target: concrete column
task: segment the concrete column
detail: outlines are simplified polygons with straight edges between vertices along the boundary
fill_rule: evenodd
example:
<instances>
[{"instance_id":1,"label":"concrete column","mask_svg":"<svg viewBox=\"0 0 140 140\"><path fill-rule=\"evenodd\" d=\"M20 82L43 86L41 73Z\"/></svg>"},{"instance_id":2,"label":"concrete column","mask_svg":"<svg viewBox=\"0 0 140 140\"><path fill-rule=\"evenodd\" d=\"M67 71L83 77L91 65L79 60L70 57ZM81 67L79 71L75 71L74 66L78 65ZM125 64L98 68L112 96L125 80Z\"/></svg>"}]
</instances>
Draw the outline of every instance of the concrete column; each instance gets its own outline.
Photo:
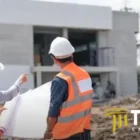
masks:
<instances>
[{"instance_id":1,"label":"concrete column","mask_svg":"<svg viewBox=\"0 0 140 140\"><path fill-rule=\"evenodd\" d=\"M22 25L4 24L0 24L0 61L4 63L4 64L17 65L26 65L33 66L34 64L33 57L34 59L33 53L34 53L33 49L34 44L33 43L33 26L27 25Z\"/></svg>"},{"instance_id":2,"label":"concrete column","mask_svg":"<svg viewBox=\"0 0 140 140\"><path fill-rule=\"evenodd\" d=\"M36 76L37 80L37 87L41 86L42 84L42 73L39 69L36 73L37 78ZM38 64L38 67L40 67L40 64Z\"/></svg>"},{"instance_id":3,"label":"concrete column","mask_svg":"<svg viewBox=\"0 0 140 140\"><path fill-rule=\"evenodd\" d=\"M101 82L100 80L102 86L104 90L105 91L106 91L107 83L109 79L109 73L102 73L100 74L100 78Z\"/></svg>"},{"instance_id":4,"label":"concrete column","mask_svg":"<svg viewBox=\"0 0 140 140\"><path fill-rule=\"evenodd\" d=\"M62 36L68 39L68 29L67 28L63 28L62 31Z\"/></svg>"},{"instance_id":5,"label":"concrete column","mask_svg":"<svg viewBox=\"0 0 140 140\"><path fill-rule=\"evenodd\" d=\"M108 38L108 31L98 31L97 41L98 47L98 66L105 66L109 64L107 63L109 63L107 59L109 58L107 58L108 56L108 49L106 53L106 50L102 49L108 47L109 47Z\"/></svg>"},{"instance_id":6,"label":"concrete column","mask_svg":"<svg viewBox=\"0 0 140 140\"><path fill-rule=\"evenodd\" d=\"M116 72L116 96L119 96L123 94L121 93L120 92L120 76L119 72Z\"/></svg>"},{"instance_id":7,"label":"concrete column","mask_svg":"<svg viewBox=\"0 0 140 140\"><path fill-rule=\"evenodd\" d=\"M38 71L37 74L37 87L41 86L42 82L42 72Z\"/></svg>"}]
</instances>

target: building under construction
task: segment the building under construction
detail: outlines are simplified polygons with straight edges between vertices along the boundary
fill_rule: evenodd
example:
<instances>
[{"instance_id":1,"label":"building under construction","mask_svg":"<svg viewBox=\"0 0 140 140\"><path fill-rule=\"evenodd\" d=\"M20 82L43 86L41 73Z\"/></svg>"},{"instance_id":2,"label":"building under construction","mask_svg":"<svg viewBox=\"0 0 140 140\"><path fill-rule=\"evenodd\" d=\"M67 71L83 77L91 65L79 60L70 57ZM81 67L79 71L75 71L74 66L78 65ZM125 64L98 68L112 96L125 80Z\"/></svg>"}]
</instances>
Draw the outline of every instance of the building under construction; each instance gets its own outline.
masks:
<instances>
[{"instance_id":1,"label":"building under construction","mask_svg":"<svg viewBox=\"0 0 140 140\"><path fill-rule=\"evenodd\" d=\"M92 78L93 83L100 82L105 90L108 80L115 84L116 91L118 95L136 94L138 91L137 72L136 53L137 47L135 35L138 31L138 14L134 13L119 11L112 11L111 7L106 7L85 5L65 3L61 3L40 1L23 0L21 1L17 0L13 1L5 0L0 3L0 61L6 65L6 68L1 77L1 89L9 87L11 84L21 73L26 72L30 73L30 79L28 85L25 86L25 90L39 86L51 80L56 73L58 73L59 69L53 67L53 62L48 54L50 44L55 37L62 36L69 39L73 46L75 47L76 51L74 58L75 63L81 66L89 72Z\"/></svg>"}]
</instances>

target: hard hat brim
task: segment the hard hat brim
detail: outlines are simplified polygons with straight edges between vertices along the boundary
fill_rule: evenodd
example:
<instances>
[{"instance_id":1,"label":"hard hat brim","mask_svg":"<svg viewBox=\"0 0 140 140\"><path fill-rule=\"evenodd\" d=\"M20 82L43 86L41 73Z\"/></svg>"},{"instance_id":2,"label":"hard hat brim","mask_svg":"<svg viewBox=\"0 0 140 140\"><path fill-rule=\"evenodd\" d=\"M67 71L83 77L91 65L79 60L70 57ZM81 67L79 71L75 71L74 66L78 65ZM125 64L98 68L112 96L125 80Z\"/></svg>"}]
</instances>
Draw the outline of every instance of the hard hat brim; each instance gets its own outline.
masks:
<instances>
[{"instance_id":1,"label":"hard hat brim","mask_svg":"<svg viewBox=\"0 0 140 140\"><path fill-rule=\"evenodd\" d=\"M71 53L72 54L62 55L64 56L58 55L58 56L53 54L53 52L51 52L51 49L48 54L51 54L55 56L55 58L60 59L68 58L68 57L72 56L75 51L74 47Z\"/></svg>"},{"instance_id":2,"label":"hard hat brim","mask_svg":"<svg viewBox=\"0 0 140 140\"><path fill-rule=\"evenodd\" d=\"M62 56L55 56L56 59L62 59L67 58L72 56L72 54L68 55Z\"/></svg>"}]
</instances>

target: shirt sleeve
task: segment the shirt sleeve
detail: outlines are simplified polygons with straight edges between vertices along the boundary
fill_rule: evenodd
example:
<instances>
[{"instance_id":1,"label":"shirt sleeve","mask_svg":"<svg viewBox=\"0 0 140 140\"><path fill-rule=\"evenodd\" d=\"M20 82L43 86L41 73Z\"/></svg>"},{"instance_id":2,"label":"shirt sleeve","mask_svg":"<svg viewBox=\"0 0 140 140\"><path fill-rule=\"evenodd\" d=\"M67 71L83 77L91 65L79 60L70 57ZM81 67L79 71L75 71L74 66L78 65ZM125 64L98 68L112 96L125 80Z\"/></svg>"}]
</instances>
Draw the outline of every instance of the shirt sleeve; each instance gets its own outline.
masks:
<instances>
[{"instance_id":1,"label":"shirt sleeve","mask_svg":"<svg viewBox=\"0 0 140 140\"><path fill-rule=\"evenodd\" d=\"M17 96L20 91L21 82L20 81L16 81L14 85L9 88L9 89L4 91L0 91L0 102L3 103L1 102L5 103L4 102L12 100L15 96Z\"/></svg>"},{"instance_id":2,"label":"shirt sleeve","mask_svg":"<svg viewBox=\"0 0 140 140\"><path fill-rule=\"evenodd\" d=\"M68 85L66 81L58 77L55 77L52 82L51 89L51 93L50 106L49 108L48 117L53 117L51 118L55 117L58 117L59 115L61 106L63 102L67 100L68 94Z\"/></svg>"}]
</instances>

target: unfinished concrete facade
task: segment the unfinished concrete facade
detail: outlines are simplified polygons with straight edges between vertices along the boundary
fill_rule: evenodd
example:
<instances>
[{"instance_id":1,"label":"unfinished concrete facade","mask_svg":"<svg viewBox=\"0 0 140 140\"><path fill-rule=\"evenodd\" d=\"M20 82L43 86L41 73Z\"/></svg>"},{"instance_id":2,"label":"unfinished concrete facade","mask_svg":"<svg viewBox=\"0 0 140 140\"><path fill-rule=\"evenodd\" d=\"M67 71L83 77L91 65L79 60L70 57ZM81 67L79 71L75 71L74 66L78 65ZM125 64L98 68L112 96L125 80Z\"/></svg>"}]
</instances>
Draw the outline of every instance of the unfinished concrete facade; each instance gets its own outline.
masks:
<instances>
[{"instance_id":1,"label":"unfinished concrete facade","mask_svg":"<svg viewBox=\"0 0 140 140\"><path fill-rule=\"evenodd\" d=\"M40 85L52 79L53 77L60 70L54 69L51 65L36 66L34 62L34 35L36 27L41 27L42 33L46 28L46 30L59 28L62 34L60 35L69 39L68 33L69 29L77 30L85 30L92 31L96 32L96 39L97 51L101 48L113 48L113 52L107 54L103 59L102 54L98 54L98 63L96 66L92 65L86 66L82 66L91 74L99 74L101 83L105 89L108 80L111 80L115 85L118 95L123 95L136 94L138 89L137 80L136 55L136 42L135 33L138 32L138 14L134 13L130 13L118 11L113 11L108 7L101 7L84 5L70 4L59 3L41 2L30 2L26 0L24 2L18 1L16 3L12 2L12 6L8 7L10 11L5 11L4 7L7 6L6 1L1 4L0 11L0 61L8 66L17 66L24 66L29 67L30 71L26 71L31 74L30 80L30 84L32 88ZM5 89L7 86L6 80L9 80L5 73ZM17 77L16 69L14 74L12 74L16 76L8 83L12 83L14 78ZM50 61L49 56L44 55L46 60ZM49 46L45 46L45 53L49 48ZM14 8L16 4L20 8ZM28 8L25 8L27 4L28 4ZM36 80L36 86L35 83L35 78ZM59 10L61 14L58 13ZM36 75L34 78L34 73ZM74 10L67 10L72 9Z\"/></svg>"},{"instance_id":2,"label":"unfinished concrete facade","mask_svg":"<svg viewBox=\"0 0 140 140\"><path fill-rule=\"evenodd\" d=\"M99 38L102 37L102 41L99 42L102 43L98 46L102 46L104 45L109 47L113 47L115 50L115 65L118 69L119 73L119 85L120 93L124 95L135 94L139 91L136 90L138 89L137 78L137 65L136 60L137 56L136 55L137 47L137 42L134 34L138 32L138 15L134 13L120 12L114 11L113 14L113 21L112 19L113 25L113 29L109 31L99 31L100 35L99 34ZM111 81L114 81L114 74L110 74ZM107 76L106 79L108 79Z\"/></svg>"}]
</instances>

